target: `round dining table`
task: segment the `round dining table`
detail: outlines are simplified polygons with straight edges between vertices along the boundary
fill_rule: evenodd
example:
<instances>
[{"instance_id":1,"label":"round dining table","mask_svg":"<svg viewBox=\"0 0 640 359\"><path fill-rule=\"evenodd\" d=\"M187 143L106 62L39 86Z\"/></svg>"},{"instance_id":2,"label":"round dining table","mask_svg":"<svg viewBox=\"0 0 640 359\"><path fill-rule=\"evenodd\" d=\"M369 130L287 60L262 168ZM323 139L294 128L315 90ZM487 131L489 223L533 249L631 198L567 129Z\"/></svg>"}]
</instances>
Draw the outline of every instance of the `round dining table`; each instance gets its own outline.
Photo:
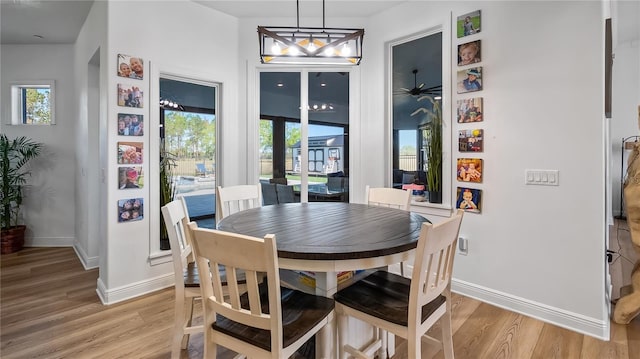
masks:
<instances>
[{"instance_id":1,"label":"round dining table","mask_svg":"<svg viewBox=\"0 0 640 359\"><path fill-rule=\"evenodd\" d=\"M329 272L374 268L398 263L408 258L417 245L422 224L429 221L423 216L399 209L363 204L336 202L313 202L309 203L289 203L259 207L239 212L222 219L218 224L217 229L261 238L268 234L275 234L280 267L287 269Z\"/></svg>"},{"instance_id":2,"label":"round dining table","mask_svg":"<svg viewBox=\"0 0 640 359\"><path fill-rule=\"evenodd\" d=\"M384 267L406 261L413 256L423 223L429 223L428 219L420 215L399 209L363 204L336 202L313 202L309 203L288 203L259 207L235 213L221 220L216 229L262 238L267 234L275 234L280 268L315 273L315 294L332 297L338 289L337 273L341 272ZM333 358L337 356L337 346L335 342L335 324L332 320L327 329L320 332L316 342L316 358Z\"/></svg>"}]
</instances>

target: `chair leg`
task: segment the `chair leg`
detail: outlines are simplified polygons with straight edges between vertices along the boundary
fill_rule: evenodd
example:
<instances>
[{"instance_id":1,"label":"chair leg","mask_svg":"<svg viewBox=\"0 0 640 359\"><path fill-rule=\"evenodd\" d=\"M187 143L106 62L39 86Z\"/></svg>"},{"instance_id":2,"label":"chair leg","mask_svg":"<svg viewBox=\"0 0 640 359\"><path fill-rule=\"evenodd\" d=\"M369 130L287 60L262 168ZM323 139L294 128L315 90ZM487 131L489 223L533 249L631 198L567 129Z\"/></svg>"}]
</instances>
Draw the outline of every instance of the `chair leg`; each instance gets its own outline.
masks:
<instances>
[{"instance_id":1,"label":"chair leg","mask_svg":"<svg viewBox=\"0 0 640 359\"><path fill-rule=\"evenodd\" d=\"M451 312L451 311L447 309L447 312L443 315L441 319L442 335L442 341L444 357L446 359L454 359L453 343L452 338Z\"/></svg>"},{"instance_id":2,"label":"chair leg","mask_svg":"<svg viewBox=\"0 0 640 359\"><path fill-rule=\"evenodd\" d=\"M176 293L175 304L174 326L172 343L172 347L171 356L173 359L180 358L180 352L181 352L184 335L185 310L184 303L185 298L184 295L178 295L181 293Z\"/></svg>"},{"instance_id":3,"label":"chair leg","mask_svg":"<svg viewBox=\"0 0 640 359\"><path fill-rule=\"evenodd\" d=\"M388 353L388 332L384 330L380 329L378 329L379 340L381 341L381 347L379 351L379 358L384 359L385 359L389 358Z\"/></svg>"},{"instance_id":4,"label":"chair leg","mask_svg":"<svg viewBox=\"0 0 640 359\"><path fill-rule=\"evenodd\" d=\"M421 337L416 335L414 331L413 335L409 334L407 340L407 352L408 358L420 358L422 357L421 350Z\"/></svg>"},{"instance_id":5,"label":"chair leg","mask_svg":"<svg viewBox=\"0 0 640 359\"><path fill-rule=\"evenodd\" d=\"M347 353L344 347L350 341L348 336L349 332L348 323L348 316L338 312L337 317L337 322L338 328L337 332L338 338L338 354L340 359L347 359Z\"/></svg>"},{"instance_id":6,"label":"chair leg","mask_svg":"<svg viewBox=\"0 0 640 359\"><path fill-rule=\"evenodd\" d=\"M186 301L186 307L184 319L183 319L185 324L184 324L183 328L186 327L191 327L192 323L194 306L194 299L195 298L191 297ZM184 334L182 340L181 345L181 349L186 349L188 345L189 337L190 339L190 334L186 333L188 334Z\"/></svg>"},{"instance_id":7,"label":"chair leg","mask_svg":"<svg viewBox=\"0 0 640 359\"><path fill-rule=\"evenodd\" d=\"M217 344L211 340L211 339L208 334L209 334L210 328L209 329L205 329L204 341L205 341L204 345L204 349L203 358L207 359L210 358L216 358L217 356Z\"/></svg>"}]
</instances>

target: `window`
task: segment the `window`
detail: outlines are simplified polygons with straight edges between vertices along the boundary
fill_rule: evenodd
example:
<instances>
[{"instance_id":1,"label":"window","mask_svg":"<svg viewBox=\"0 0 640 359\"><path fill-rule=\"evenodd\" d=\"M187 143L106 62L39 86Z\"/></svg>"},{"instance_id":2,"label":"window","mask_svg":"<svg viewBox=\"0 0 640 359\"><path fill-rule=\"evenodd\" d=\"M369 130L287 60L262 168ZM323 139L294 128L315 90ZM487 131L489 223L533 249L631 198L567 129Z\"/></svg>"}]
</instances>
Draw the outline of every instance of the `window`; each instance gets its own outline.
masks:
<instances>
[{"instance_id":1,"label":"window","mask_svg":"<svg viewBox=\"0 0 640 359\"><path fill-rule=\"evenodd\" d=\"M445 44L442 28L436 28L390 43L388 48L391 92L391 168L392 186L400 189L405 184L413 183L424 186L423 198L413 197L418 202L427 202L448 207L450 199L441 193L450 193L449 165L442 161L442 165L429 168L428 153L433 143L444 143L440 148L446 148L449 144L450 131L447 126L439 127L441 134L431 136L430 127L434 119L427 115L425 110L433 111L436 102L442 109L443 97L448 91L443 91L443 79L448 79L449 73L443 63L446 63L443 48ZM433 188L429 188L429 182Z\"/></svg>"},{"instance_id":2,"label":"window","mask_svg":"<svg viewBox=\"0 0 640 359\"><path fill-rule=\"evenodd\" d=\"M12 108L12 124L17 125L50 125L55 124L54 89L54 81L29 81L13 84L11 88Z\"/></svg>"}]
</instances>

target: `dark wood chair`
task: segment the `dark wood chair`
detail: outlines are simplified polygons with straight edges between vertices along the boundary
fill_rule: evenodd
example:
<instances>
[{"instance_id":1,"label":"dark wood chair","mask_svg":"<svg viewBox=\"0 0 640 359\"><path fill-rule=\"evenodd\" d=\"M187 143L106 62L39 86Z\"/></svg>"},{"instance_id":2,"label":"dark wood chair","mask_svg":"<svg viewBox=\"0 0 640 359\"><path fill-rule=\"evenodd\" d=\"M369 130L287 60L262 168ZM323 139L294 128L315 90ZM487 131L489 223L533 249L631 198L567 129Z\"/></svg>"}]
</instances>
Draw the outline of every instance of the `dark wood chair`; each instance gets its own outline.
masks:
<instances>
[{"instance_id":1,"label":"dark wood chair","mask_svg":"<svg viewBox=\"0 0 640 359\"><path fill-rule=\"evenodd\" d=\"M384 271L377 271L352 285L337 292L334 297L338 316L339 348L342 359L347 352L358 358L372 358L382 348L381 358L387 358L386 345L387 331L407 340L408 350L408 358L421 358L421 341L423 337L434 341L443 346L445 359L453 359L453 350L451 320L451 301L450 284L457 239L464 211L459 209L451 218L437 224L423 223L416 251L411 279ZM364 349L356 349L349 345L348 317L352 317L368 323L379 329L379 338ZM442 340L437 340L425 335L428 330L441 318Z\"/></svg>"}]
</instances>

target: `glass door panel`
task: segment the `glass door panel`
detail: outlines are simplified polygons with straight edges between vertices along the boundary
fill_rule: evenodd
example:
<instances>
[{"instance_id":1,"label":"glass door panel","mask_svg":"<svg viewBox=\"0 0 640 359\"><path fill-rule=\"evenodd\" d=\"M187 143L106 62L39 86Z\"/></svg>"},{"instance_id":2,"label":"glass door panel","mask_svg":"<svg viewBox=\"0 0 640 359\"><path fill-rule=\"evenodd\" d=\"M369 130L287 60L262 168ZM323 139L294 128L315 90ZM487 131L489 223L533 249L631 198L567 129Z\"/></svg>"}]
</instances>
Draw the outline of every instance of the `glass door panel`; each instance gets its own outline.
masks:
<instances>
[{"instance_id":1,"label":"glass door panel","mask_svg":"<svg viewBox=\"0 0 640 359\"><path fill-rule=\"evenodd\" d=\"M349 113L349 72L310 72L261 72L260 77L260 121L259 132L260 180L264 189L274 182L294 187L295 201L348 201L348 135ZM302 87L301 76L306 76L308 86L305 92ZM301 112L301 103L306 103L305 113ZM307 133L306 137L302 139L302 133ZM328 177L337 177L329 181Z\"/></svg>"},{"instance_id":2,"label":"glass door panel","mask_svg":"<svg viewBox=\"0 0 640 359\"><path fill-rule=\"evenodd\" d=\"M277 204L281 201L300 201L300 195L299 191L302 169L302 155L300 151L300 91L301 81L299 72L261 72L260 77L260 113L259 136L259 155L260 161L259 178L263 191L263 205ZM288 191L286 199L282 196L278 199L277 186L297 186L297 190L292 197ZM282 193L289 189L281 188Z\"/></svg>"},{"instance_id":3,"label":"glass door panel","mask_svg":"<svg viewBox=\"0 0 640 359\"><path fill-rule=\"evenodd\" d=\"M308 72L308 125L309 179L308 193L310 202L319 201L336 201L349 202L348 138L349 118L349 72Z\"/></svg>"}]
</instances>

